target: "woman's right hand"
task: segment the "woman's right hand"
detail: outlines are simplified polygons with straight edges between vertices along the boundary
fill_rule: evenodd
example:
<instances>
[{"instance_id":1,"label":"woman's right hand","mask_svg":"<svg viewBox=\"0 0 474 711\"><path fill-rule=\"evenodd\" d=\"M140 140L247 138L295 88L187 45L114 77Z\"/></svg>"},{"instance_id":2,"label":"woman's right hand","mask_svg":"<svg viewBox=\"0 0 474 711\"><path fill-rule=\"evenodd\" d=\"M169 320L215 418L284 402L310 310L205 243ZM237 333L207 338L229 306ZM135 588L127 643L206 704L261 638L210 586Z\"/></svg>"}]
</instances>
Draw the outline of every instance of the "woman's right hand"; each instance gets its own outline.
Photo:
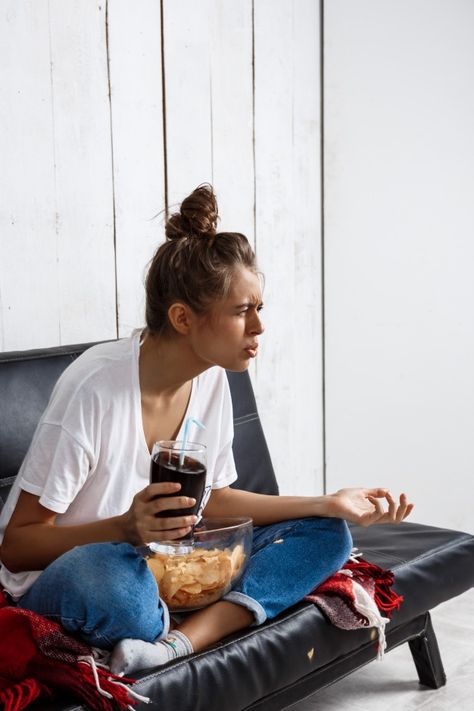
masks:
<instances>
[{"instance_id":1,"label":"woman's right hand","mask_svg":"<svg viewBox=\"0 0 474 711\"><path fill-rule=\"evenodd\" d=\"M125 538L129 542L135 546L145 545L154 541L171 540L183 537L190 531L197 521L197 517L193 515L185 516L171 516L157 517L163 511L189 508L195 505L195 499L177 494L182 486L178 483L170 482L163 482L155 484L151 484L135 495L129 510L122 516ZM168 496L175 493L177 496Z\"/></svg>"}]
</instances>

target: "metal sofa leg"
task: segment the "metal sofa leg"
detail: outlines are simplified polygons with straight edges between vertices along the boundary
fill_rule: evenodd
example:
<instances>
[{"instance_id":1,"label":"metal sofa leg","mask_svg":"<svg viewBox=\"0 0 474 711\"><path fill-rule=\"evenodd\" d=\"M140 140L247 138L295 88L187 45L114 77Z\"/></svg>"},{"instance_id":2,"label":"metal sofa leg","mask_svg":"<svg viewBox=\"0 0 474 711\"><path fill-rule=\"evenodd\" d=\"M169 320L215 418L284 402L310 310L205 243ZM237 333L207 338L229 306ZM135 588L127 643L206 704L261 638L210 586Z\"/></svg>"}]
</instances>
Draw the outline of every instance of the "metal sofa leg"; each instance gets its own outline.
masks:
<instances>
[{"instance_id":1,"label":"metal sofa leg","mask_svg":"<svg viewBox=\"0 0 474 711\"><path fill-rule=\"evenodd\" d=\"M426 619L425 628L421 635L409 641L409 645L417 671L420 683L431 688L437 689L446 684L446 677L430 615L426 612Z\"/></svg>"}]
</instances>

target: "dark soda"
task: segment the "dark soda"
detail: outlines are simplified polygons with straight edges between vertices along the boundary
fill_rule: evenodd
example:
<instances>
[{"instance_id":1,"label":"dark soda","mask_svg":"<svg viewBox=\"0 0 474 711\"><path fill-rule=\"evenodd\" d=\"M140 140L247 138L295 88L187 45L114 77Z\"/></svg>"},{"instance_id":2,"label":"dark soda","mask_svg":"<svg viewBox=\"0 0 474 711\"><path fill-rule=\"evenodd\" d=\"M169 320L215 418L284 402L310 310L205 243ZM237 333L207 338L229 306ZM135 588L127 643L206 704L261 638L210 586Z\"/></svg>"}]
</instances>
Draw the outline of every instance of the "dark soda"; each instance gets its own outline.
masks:
<instances>
[{"instance_id":1,"label":"dark soda","mask_svg":"<svg viewBox=\"0 0 474 711\"><path fill-rule=\"evenodd\" d=\"M160 451L151 458L150 479L151 483L176 482L181 484L181 489L177 492L166 495L161 495L160 498L165 498L173 496L187 496L196 499L196 504L192 507L176 509L167 509L155 515L159 517L170 517L196 515L199 509L206 483L206 468L204 464L189 456L185 456L182 466L180 462L180 454L167 451Z\"/></svg>"}]
</instances>

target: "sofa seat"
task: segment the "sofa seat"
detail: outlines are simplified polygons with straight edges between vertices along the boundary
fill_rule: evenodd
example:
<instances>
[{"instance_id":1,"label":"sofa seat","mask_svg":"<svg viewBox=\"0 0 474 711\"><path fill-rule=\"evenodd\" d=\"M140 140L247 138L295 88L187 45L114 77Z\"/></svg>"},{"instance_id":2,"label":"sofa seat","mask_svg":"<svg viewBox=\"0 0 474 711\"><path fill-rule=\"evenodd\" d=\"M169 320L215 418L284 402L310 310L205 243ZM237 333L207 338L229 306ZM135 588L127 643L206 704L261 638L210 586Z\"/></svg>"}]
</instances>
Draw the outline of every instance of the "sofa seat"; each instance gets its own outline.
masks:
<instances>
[{"instance_id":1,"label":"sofa seat","mask_svg":"<svg viewBox=\"0 0 474 711\"><path fill-rule=\"evenodd\" d=\"M152 699L152 705L138 704L137 709L191 711L280 711L343 677L376 657L376 635L373 629L343 631L330 624L314 604L303 601L273 620L231 636L209 650L136 674L135 691ZM406 598L387 626L387 650L408 641L421 683L437 689L446 681L436 640L430 621L429 609L474 587L474 535L413 523L405 522L398 526L352 527L354 543L366 560L393 571L395 578L394 591ZM38 350L0 354L0 509L15 478L37 423L57 379L64 369L92 343ZM234 409L234 453L239 477L236 486L250 491L278 495L278 489L248 373L228 373ZM80 711L83 706L65 695L50 701L41 700L30 708L40 711ZM390 664L389 654L383 663Z\"/></svg>"},{"instance_id":2,"label":"sofa seat","mask_svg":"<svg viewBox=\"0 0 474 711\"><path fill-rule=\"evenodd\" d=\"M347 631L332 626L313 603L303 602L260 628L253 628L233 636L211 650L177 661L151 673L137 674L136 690L159 703L166 700L166 708L178 708L182 711L223 711L222 698L213 696L213 688L225 686L229 694L224 711L238 711L245 709L279 710L305 696L303 690L306 684L309 694L315 691L315 677L321 676L320 688L377 656L374 629ZM395 611L386 629L388 649L412 638L417 628L421 636L430 620L425 618L426 611L474 586L474 537L469 534L411 523L368 528L352 527L354 543L367 560L393 572L395 576L394 590L405 597L399 611ZM381 663L390 664L390 655ZM459 570L464 570L464 577L459 577Z\"/></svg>"},{"instance_id":3,"label":"sofa seat","mask_svg":"<svg viewBox=\"0 0 474 711\"><path fill-rule=\"evenodd\" d=\"M240 711L244 710L278 711L346 675L363 664L377 658L376 637L373 629L346 631L334 627L313 603L303 601L278 617L260 627L251 628L230 637L211 649L170 663L158 669L145 670L135 675L137 680L133 687L138 693L150 697L157 708L185 711ZM474 536L464 533L407 522L400 525L367 528L351 527L355 545L367 560L393 572L395 576L394 590L405 597L399 611L395 611L387 628L387 651L404 642L422 639L430 629L429 615L426 611L474 586ZM53 703L40 706L43 710L59 708L81 711L85 708L73 702L69 705L63 702L60 706ZM214 692L225 687L226 702L223 708L222 693ZM391 664L388 655L380 663ZM439 684L444 682L441 666ZM461 582L459 570L466 571ZM138 709L151 707L139 703Z\"/></svg>"}]
</instances>

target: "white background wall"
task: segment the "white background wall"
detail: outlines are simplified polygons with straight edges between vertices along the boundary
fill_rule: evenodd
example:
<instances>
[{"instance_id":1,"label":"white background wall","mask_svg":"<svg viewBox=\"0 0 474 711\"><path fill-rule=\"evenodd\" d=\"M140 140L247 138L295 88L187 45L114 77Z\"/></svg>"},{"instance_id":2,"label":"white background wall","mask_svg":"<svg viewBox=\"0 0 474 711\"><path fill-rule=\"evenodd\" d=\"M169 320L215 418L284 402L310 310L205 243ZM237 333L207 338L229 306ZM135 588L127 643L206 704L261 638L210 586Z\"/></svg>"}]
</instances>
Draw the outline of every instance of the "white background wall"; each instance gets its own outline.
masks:
<instances>
[{"instance_id":1,"label":"white background wall","mask_svg":"<svg viewBox=\"0 0 474 711\"><path fill-rule=\"evenodd\" d=\"M327 476L329 488L365 481L374 484L384 478L394 490L407 490L417 504L413 519L474 531L474 98L474 2L470 0L333 0L325 3L325 155L325 295Z\"/></svg>"},{"instance_id":2,"label":"white background wall","mask_svg":"<svg viewBox=\"0 0 474 711\"><path fill-rule=\"evenodd\" d=\"M323 386L325 391L327 490L350 484L385 485L410 492L417 504L416 520L474 531L472 505L474 397L473 370L474 331L472 309L474 140L473 136L474 2L467 0L328 0L324 4L324 86L320 80L320 7L314 0L145 0L91 0L0 0L0 350L12 350L124 336L143 321L143 279L147 262L163 236L162 209L175 205L200 182L212 181L219 198L222 228L244 231L255 246L266 280L263 350L252 373L261 415L283 493L322 493L324 486ZM321 100L324 104L324 184L321 180ZM321 270L324 262L324 341Z\"/></svg>"}]
</instances>

